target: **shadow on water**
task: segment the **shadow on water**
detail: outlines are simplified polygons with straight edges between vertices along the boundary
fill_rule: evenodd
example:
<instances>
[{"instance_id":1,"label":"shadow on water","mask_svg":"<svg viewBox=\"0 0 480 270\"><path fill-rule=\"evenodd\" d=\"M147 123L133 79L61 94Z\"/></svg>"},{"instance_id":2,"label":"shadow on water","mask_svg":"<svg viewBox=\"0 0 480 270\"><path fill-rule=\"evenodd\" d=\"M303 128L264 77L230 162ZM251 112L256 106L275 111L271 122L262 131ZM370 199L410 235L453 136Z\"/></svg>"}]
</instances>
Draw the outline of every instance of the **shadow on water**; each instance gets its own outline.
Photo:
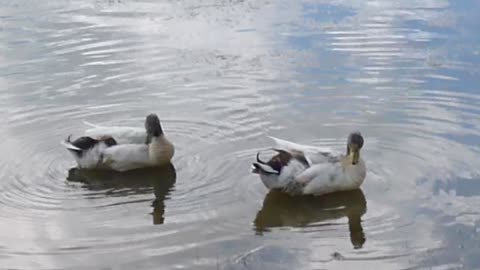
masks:
<instances>
[{"instance_id":1,"label":"shadow on water","mask_svg":"<svg viewBox=\"0 0 480 270\"><path fill-rule=\"evenodd\" d=\"M176 181L176 172L175 167L171 164L160 167L138 169L125 172L120 172L101 170L87 170L75 168L68 169L67 181L83 183L83 187L96 193L101 192L103 196L124 196L134 194L147 194L153 191L155 198L152 202L153 212L152 211L153 220L153 224L164 224L165 200L173 188Z\"/></svg>"},{"instance_id":2,"label":"shadow on water","mask_svg":"<svg viewBox=\"0 0 480 270\"><path fill-rule=\"evenodd\" d=\"M361 248L366 241L361 222L361 217L367 212L367 206L365 197L361 189L356 190L329 194L322 196L293 196L277 191L270 191L265 197L261 210L258 212L254 221L255 231L261 235L265 232L270 231L270 228L281 227L306 227L313 223L325 222L331 220L347 217L349 226L351 242L355 248Z\"/></svg>"}]
</instances>

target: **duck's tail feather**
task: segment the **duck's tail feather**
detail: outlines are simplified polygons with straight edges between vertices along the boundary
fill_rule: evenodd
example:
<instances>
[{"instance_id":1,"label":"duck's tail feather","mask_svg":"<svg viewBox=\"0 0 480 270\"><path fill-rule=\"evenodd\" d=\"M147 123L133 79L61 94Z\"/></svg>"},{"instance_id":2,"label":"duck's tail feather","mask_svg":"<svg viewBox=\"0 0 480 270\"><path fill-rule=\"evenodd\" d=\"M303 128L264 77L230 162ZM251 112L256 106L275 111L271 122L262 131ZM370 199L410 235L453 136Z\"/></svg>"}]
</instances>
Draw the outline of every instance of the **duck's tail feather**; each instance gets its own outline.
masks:
<instances>
[{"instance_id":1,"label":"duck's tail feather","mask_svg":"<svg viewBox=\"0 0 480 270\"><path fill-rule=\"evenodd\" d=\"M81 151L83 150L78 147L72 144L70 139L71 137L71 135L69 135L66 139L60 142L63 146L64 146L69 150L77 152Z\"/></svg>"},{"instance_id":2,"label":"duck's tail feather","mask_svg":"<svg viewBox=\"0 0 480 270\"><path fill-rule=\"evenodd\" d=\"M263 164L256 163L252 163L252 171L253 173L262 174L273 174L278 175L279 173L279 172L267 165Z\"/></svg>"},{"instance_id":3,"label":"duck's tail feather","mask_svg":"<svg viewBox=\"0 0 480 270\"><path fill-rule=\"evenodd\" d=\"M266 136L271 139L275 142L276 146L276 148L279 148L285 150L291 150L299 147L298 146L298 145L294 143L278 138L277 138L273 136Z\"/></svg>"}]
</instances>

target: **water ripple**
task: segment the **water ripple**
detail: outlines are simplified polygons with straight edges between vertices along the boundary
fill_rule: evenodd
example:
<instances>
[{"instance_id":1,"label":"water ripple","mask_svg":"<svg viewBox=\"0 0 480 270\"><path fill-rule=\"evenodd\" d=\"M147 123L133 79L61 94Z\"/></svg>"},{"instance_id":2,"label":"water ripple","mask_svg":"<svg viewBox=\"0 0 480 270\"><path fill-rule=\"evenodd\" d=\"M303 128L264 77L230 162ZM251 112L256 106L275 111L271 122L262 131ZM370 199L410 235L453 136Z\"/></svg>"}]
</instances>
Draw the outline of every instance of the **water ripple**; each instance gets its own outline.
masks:
<instances>
[{"instance_id":1,"label":"water ripple","mask_svg":"<svg viewBox=\"0 0 480 270\"><path fill-rule=\"evenodd\" d=\"M479 6L468 1L460 4L449 1L368 1L360 3L349 1L214 1L182 1L157 3L152 1L51 1L34 5L23 1L4 1L0 15L0 111L6 120L0 123L0 224L4 224L0 236L9 245L0 245L0 261L8 268L77 268L80 264L87 268L158 268L159 262L169 268L220 269L270 268L274 269L353 268L360 265L383 269L449 267L479 268L477 260L463 250L476 251L478 224L478 189L475 184L479 175L479 96L476 89L479 66L475 13ZM318 198L295 198L266 191L256 175L250 174L250 165L256 152L270 146L269 135L344 151L347 133L360 129L366 139L363 153L369 170L362 190ZM141 126L146 113L157 112L167 135L177 145L173 165L157 170L142 170L124 174L81 171L58 142L68 135L80 136L85 128L84 121L108 125Z\"/></svg>"}]
</instances>

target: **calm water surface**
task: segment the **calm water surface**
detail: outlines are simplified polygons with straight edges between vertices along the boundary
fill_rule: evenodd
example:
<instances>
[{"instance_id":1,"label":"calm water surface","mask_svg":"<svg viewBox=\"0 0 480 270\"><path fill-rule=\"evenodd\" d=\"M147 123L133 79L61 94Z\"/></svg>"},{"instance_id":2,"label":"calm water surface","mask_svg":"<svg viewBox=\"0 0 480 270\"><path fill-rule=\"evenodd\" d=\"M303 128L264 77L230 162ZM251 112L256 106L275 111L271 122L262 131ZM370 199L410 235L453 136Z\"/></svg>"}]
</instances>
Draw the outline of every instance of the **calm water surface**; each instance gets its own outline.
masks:
<instances>
[{"instance_id":1,"label":"calm water surface","mask_svg":"<svg viewBox=\"0 0 480 270\"><path fill-rule=\"evenodd\" d=\"M0 0L0 133L0 268L17 269L431 269L480 269L480 34L479 2L438 0L366 1L335 0L329 1L236 1L60 0L52 1ZM368 166L368 176L361 190L321 197L293 198L266 190L256 175L248 173L256 151L270 145L266 135L343 149L348 131L360 129L366 138L363 154ZM85 128L84 120L96 123L141 126L146 113L155 112L162 118L167 135L178 147L171 166L122 174L77 171L74 161L58 143L69 134L80 135Z\"/></svg>"}]
</instances>

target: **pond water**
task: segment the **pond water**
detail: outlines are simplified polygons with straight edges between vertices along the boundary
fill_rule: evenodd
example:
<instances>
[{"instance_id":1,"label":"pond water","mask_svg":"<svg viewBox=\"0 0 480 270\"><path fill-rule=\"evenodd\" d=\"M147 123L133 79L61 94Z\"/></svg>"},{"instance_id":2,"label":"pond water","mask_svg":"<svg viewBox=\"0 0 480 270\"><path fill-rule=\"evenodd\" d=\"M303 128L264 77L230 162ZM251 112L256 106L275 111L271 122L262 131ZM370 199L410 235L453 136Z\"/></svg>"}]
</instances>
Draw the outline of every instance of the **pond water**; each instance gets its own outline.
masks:
<instances>
[{"instance_id":1,"label":"pond water","mask_svg":"<svg viewBox=\"0 0 480 270\"><path fill-rule=\"evenodd\" d=\"M366 1L340 0L265 1L185 0L173 1L121 0L0 1L0 112L3 116L0 127L0 268L15 269L410 269L480 269L480 35L479 2L438 0ZM369 170L361 190L313 198L295 198L267 191L257 176L249 172L257 151L272 144L267 135L343 150L348 132L360 129L366 141L362 152ZM86 172L75 169L75 163L59 142L70 134L80 135L86 127L83 121L109 125L142 126L145 115L152 112L159 114L167 137L177 146L172 166L126 173Z\"/></svg>"}]
</instances>

